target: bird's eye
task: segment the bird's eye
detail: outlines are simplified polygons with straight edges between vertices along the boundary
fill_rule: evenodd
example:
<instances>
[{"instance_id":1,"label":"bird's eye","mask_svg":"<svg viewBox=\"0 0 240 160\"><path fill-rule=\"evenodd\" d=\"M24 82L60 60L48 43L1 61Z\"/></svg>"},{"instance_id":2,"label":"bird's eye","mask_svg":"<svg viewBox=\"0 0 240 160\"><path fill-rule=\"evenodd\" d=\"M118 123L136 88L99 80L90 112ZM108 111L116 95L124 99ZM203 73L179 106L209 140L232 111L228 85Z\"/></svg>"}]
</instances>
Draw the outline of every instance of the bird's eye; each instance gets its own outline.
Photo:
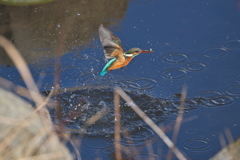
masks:
<instances>
[{"instance_id":1,"label":"bird's eye","mask_svg":"<svg viewBox=\"0 0 240 160\"><path fill-rule=\"evenodd\" d=\"M135 51L137 53L140 51L137 51L139 50Z\"/></svg>"}]
</instances>

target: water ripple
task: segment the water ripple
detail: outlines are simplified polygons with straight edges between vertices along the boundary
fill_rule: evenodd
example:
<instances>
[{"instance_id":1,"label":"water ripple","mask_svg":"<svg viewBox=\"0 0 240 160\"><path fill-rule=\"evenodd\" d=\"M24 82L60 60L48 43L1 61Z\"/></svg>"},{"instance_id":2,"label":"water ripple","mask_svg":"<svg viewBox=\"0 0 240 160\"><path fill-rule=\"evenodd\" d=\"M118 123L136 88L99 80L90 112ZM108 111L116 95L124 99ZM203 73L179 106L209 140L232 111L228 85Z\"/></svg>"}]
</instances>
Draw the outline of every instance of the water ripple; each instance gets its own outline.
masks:
<instances>
[{"instance_id":1,"label":"water ripple","mask_svg":"<svg viewBox=\"0 0 240 160\"><path fill-rule=\"evenodd\" d=\"M186 99L184 103L183 102L182 104L184 108L184 109L188 111L188 110L197 109L195 108L199 107L199 103L193 99ZM174 107L178 110L179 110L179 108L181 104L181 103L178 99L177 101L175 101L172 103Z\"/></svg>"},{"instance_id":2,"label":"water ripple","mask_svg":"<svg viewBox=\"0 0 240 160\"><path fill-rule=\"evenodd\" d=\"M236 81L239 82L240 82L240 76L239 74L236 78Z\"/></svg>"},{"instance_id":3,"label":"water ripple","mask_svg":"<svg viewBox=\"0 0 240 160\"><path fill-rule=\"evenodd\" d=\"M153 88L157 85L157 81L153 80L155 79L145 78L136 78L134 79L133 77L133 79L121 81L120 83L123 83L125 87L126 84L126 86L134 89L145 90Z\"/></svg>"},{"instance_id":4,"label":"water ripple","mask_svg":"<svg viewBox=\"0 0 240 160\"><path fill-rule=\"evenodd\" d=\"M186 76L186 72L183 70L175 68L177 69L172 68L174 69L167 69L162 72L162 76L165 78L170 79L178 79L182 78Z\"/></svg>"},{"instance_id":5,"label":"water ripple","mask_svg":"<svg viewBox=\"0 0 240 160\"><path fill-rule=\"evenodd\" d=\"M234 85L229 87L228 86L227 90L226 90L228 94L233 95L239 96L240 94L240 85Z\"/></svg>"},{"instance_id":6,"label":"water ripple","mask_svg":"<svg viewBox=\"0 0 240 160\"><path fill-rule=\"evenodd\" d=\"M205 91L198 93L198 95L200 99L200 100L204 106L210 107L214 107L225 106L230 104L233 103L234 99L234 98L230 96L224 95L220 92L218 91L208 90L210 91Z\"/></svg>"},{"instance_id":7,"label":"water ripple","mask_svg":"<svg viewBox=\"0 0 240 160\"><path fill-rule=\"evenodd\" d=\"M111 147L113 144L114 139L111 137L102 137L104 136L96 137L96 136L94 137L90 136L92 137L84 136L83 140L82 141L82 145L87 148L92 149L105 149Z\"/></svg>"},{"instance_id":8,"label":"water ripple","mask_svg":"<svg viewBox=\"0 0 240 160\"><path fill-rule=\"evenodd\" d=\"M210 150L211 148L208 141L200 139L191 139L193 140L189 140L185 142L184 143L183 145L185 149L192 151L198 152Z\"/></svg>"},{"instance_id":9,"label":"water ripple","mask_svg":"<svg viewBox=\"0 0 240 160\"><path fill-rule=\"evenodd\" d=\"M121 140L121 144L125 146L136 146L145 145L147 140L149 143L149 140L155 137L155 133L150 129L146 128L140 128L139 130L135 132L130 135L123 134L123 136Z\"/></svg>"},{"instance_id":10,"label":"water ripple","mask_svg":"<svg viewBox=\"0 0 240 160\"><path fill-rule=\"evenodd\" d=\"M206 90L208 91L203 91L198 93L198 95L197 93L198 97L203 98L201 97L208 98L209 98L222 95L222 93L218 91L212 90Z\"/></svg>"},{"instance_id":11,"label":"water ripple","mask_svg":"<svg viewBox=\"0 0 240 160\"><path fill-rule=\"evenodd\" d=\"M196 62L192 62L194 63L189 63L185 65L185 69L189 71L200 71L205 70L206 66L204 63Z\"/></svg>"},{"instance_id":12,"label":"water ripple","mask_svg":"<svg viewBox=\"0 0 240 160\"><path fill-rule=\"evenodd\" d=\"M219 96L212 98L210 102L215 105L218 106L228 105L232 103L234 100L234 98L229 96L227 96L221 95L223 96Z\"/></svg>"},{"instance_id":13,"label":"water ripple","mask_svg":"<svg viewBox=\"0 0 240 160\"><path fill-rule=\"evenodd\" d=\"M102 77L98 76L98 72L88 72L90 73L85 73L79 76L78 78L79 82L84 84L85 85L91 85L96 87L96 89L99 85L100 87L107 86L105 87L115 86L117 85L124 88L137 90L145 90L153 88L157 86L157 81L153 79L149 78L141 77L125 76L113 75L108 74L107 76Z\"/></svg>"},{"instance_id":14,"label":"water ripple","mask_svg":"<svg viewBox=\"0 0 240 160\"><path fill-rule=\"evenodd\" d=\"M146 160L158 160L160 157L158 155L149 153L140 153L142 154L132 155L128 156L127 159L132 160L139 160L137 159Z\"/></svg>"},{"instance_id":15,"label":"water ripple","mask_svg":"<svg viewBox=\"0 0 240 160\"><path fill-rule=\"evenodd\" d=\"M56 72L55 65L55 61L52 59L46 59L48 58L44 59L36 60L37 61L33 62L33 66L32 64L31 66L34 72L34 74L39 73L45 73L47 75L52 75ZM59 71L63 70L61 69L63 68L59 68Z\"/></svg>"},{"instance_id":16,"label":"water ripple","mask_svg":"<svg viewBox=\"0 0 240 160\"><path fill-rule=\"evenodd\" d=\"M231 41L227 41L222 44L224 48L225 47L228 49L234 49L232 50L236 49L240 49L240 40L229 40Z\"/></svg>"},{"instance_id":17,"label":"water ripple","mask_svg":"<svg viewBox=\"0 0 240 160\"><path fill-rule=\"evenodd\" d=\"M180 53L176 52L174 53L170 53L166 55L163 57L164 61L171 63L180 63L186 61L187 57L187 55L183 53Z\"/></svg>"},{"instance_id":18,"label":"water ripple","mask_svg":"<svg viewBox=\"0 0 240 160\"><path fill-rule=\"evenodd\" d=\"M217 58L222 57L223 57L229 54L228 50L225 48L210 48L212 49L208 49L204 51L204 55L207 57Z\"/></svg>"}]
</instances>

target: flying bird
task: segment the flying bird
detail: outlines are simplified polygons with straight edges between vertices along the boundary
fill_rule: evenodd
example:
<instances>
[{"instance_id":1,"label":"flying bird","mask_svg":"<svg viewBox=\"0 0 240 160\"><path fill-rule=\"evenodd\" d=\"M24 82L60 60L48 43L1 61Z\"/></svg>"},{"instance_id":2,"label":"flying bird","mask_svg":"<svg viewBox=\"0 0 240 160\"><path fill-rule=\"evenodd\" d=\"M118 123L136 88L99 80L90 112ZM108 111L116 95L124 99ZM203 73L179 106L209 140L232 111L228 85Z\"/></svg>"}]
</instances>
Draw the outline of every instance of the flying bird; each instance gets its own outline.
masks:
<instances>
[{"instance_id":1,"label":"flying bird","mask_svg":"<svg viewBox=\"0 0 240 160\"><path fill-rule=\"evenodd\" d=\"M150 50L143 50L139 48L132 48L125 52L124 51L121 46L121 40L109 30L103 27L102 23L99 27L99 34L100 40L104 49L104 54L106 59L110 59L106 64L100 73L100 76L104 76L107 72L108 71L110 71L121 68L129 64L129 63L133 58L141 53L150 53L154 51Z\"/></svg>"}]
</instances>

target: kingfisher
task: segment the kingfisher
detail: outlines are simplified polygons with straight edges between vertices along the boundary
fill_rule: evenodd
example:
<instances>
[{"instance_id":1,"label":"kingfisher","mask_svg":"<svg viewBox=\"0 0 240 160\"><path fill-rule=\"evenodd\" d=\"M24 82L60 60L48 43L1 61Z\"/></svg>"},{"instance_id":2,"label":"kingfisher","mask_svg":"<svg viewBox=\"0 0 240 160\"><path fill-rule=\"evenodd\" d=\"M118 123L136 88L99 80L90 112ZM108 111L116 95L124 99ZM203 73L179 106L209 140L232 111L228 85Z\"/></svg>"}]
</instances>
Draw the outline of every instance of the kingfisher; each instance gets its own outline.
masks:
<instances>
[{"instance_id":1,"label":"kingfisher","mask_svg":"<svg viewBox=\"0 0 240 160\"><path fill-rule=\"evenodd\" d=\"M107 71L111 71L125 66L129 64L129 63L133 58L141 53L150 53L154 51L150 50L143 50L139 48L132 48L125 52L124 51L121 46L121 40L114 34L109 30L103 27L102 23L99 27L99 34L100 40L104 49L104 53L105 57L107 60L110 59L106 64L100 73L100 76L104 76L107 72Z\"/></svg>"}]
</instances>

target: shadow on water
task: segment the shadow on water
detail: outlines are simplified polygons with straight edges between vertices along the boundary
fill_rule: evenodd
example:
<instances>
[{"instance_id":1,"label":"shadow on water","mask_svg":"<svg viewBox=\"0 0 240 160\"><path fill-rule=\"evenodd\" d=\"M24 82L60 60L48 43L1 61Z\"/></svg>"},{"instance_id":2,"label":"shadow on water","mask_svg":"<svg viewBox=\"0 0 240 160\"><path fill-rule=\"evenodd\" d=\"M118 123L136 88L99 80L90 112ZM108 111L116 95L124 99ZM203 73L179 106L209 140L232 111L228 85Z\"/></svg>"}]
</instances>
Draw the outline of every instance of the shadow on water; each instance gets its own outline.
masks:
<instances>
[{"instance_id":1,"label":"shadow on water","mask_svg":"<svg viewBox=\"0 0 240 160\"><path fill-rule=\"evenodd\" d=\"M104 85L99 85L100 88L96 89L92 88L92 86L88 89L75 90L74 88L71 89L75 91L65 91L61 93L56 98L55 96L55 101L59 102L62 107L62 119L57 119L56 125L64 124L64 131L73 133L78 134L83 134L95 136L96 135L109 135L114 134L114 124L113 91L111 87ZM139 92L133 90L128 88L127 91L128 94L137 105L152 119L154 123L158 124L168 117L170 117L169 114L177 114L181 102L177 94L174 96L178 98L166 99L149 96L149 95ZM200 94L195 98L186 98L184 105L184 112L186 113L190 111L190 110L194 110L200 107L219 107L229 105L235 101L234 97L228 95L224 95L216 91L206 91L198 93ZM147 126L143 120L131 109L128 103L121 101L121 123L122 131L126 130L131 133L132 132L139 131ZM99 120L92 125L87 127L86 130L81 130L85 125L89 119L102 110L106 110L108 112L102 116ZM52 112L52 118L55 119L56 117L53 109ZM128 81L133 84L138 85L138 84L130 79ZM43 94L49 94L46 90ZM141 86L138 87L141 89ZM56 99L60 97L60 99Z\"/></svg>"},{"instance_id":2,"label":"shadow on water","mask_svg":"<svg viewBox=\"0 0 240 160\"><path fill-rule=\"evenodd\" d=\"M56 116L55 110L50 110L53 119L56 125L60 125L63 127L61 131L72 134L73 137L77 142L79 138L82 139L81 148L84 156L88 150L92 151L101 150L99 157L109 156L109 154L113 152L114 148L114 139L113 141L115 119L114 115L113 98L113 90L103 83L103 85L99 84L99 88L96 88L80 89L71 88L71 91L65 91L56 97L61 99L55 99L62 107L62 118L55 121ZM157 136L135 112L130 107L128 103L121 101L120 106L121 104L121 145L124 146L133 152L137 152L148 143L151 145L157 142ZM138 93L134 87L134 89L126 88L128 94L154 123L160 125L171 117L175 117L177 114L181 103L180 98L181 94L175 93L171 99L166 99L158 97L153 97L141 92L141 86L139 86ZM191 113L203 107L209 108L224 107L231 105L236 102L238 98L223 94L217 91L210 90L198 93L198 96L194 98L186 98L184 105L184 118L186 122L196 118L196 115ZM183 148L192 152L202 152L212 150L212 140L216 138L215 135L207 135L205 136L193 137L183 142ZM107 110L105 114L100 116L98 121L91 125L86 127L87 120L103 110ZM138 156L148 157L154 156L158 157L159 155L147 153L145 154L131 154L127 151L122 154L128 158ZM165 132L168 133L173 130L173 126L168 123L169 127L165 126ZM195 129L186 132L190 137L196 133ZM92 158L97 156L89 153L87 157ZM136 85L137 83L129 79L129 82ZM46 90L43 94L47 94Z\"/></svg>"}]
</instances>

